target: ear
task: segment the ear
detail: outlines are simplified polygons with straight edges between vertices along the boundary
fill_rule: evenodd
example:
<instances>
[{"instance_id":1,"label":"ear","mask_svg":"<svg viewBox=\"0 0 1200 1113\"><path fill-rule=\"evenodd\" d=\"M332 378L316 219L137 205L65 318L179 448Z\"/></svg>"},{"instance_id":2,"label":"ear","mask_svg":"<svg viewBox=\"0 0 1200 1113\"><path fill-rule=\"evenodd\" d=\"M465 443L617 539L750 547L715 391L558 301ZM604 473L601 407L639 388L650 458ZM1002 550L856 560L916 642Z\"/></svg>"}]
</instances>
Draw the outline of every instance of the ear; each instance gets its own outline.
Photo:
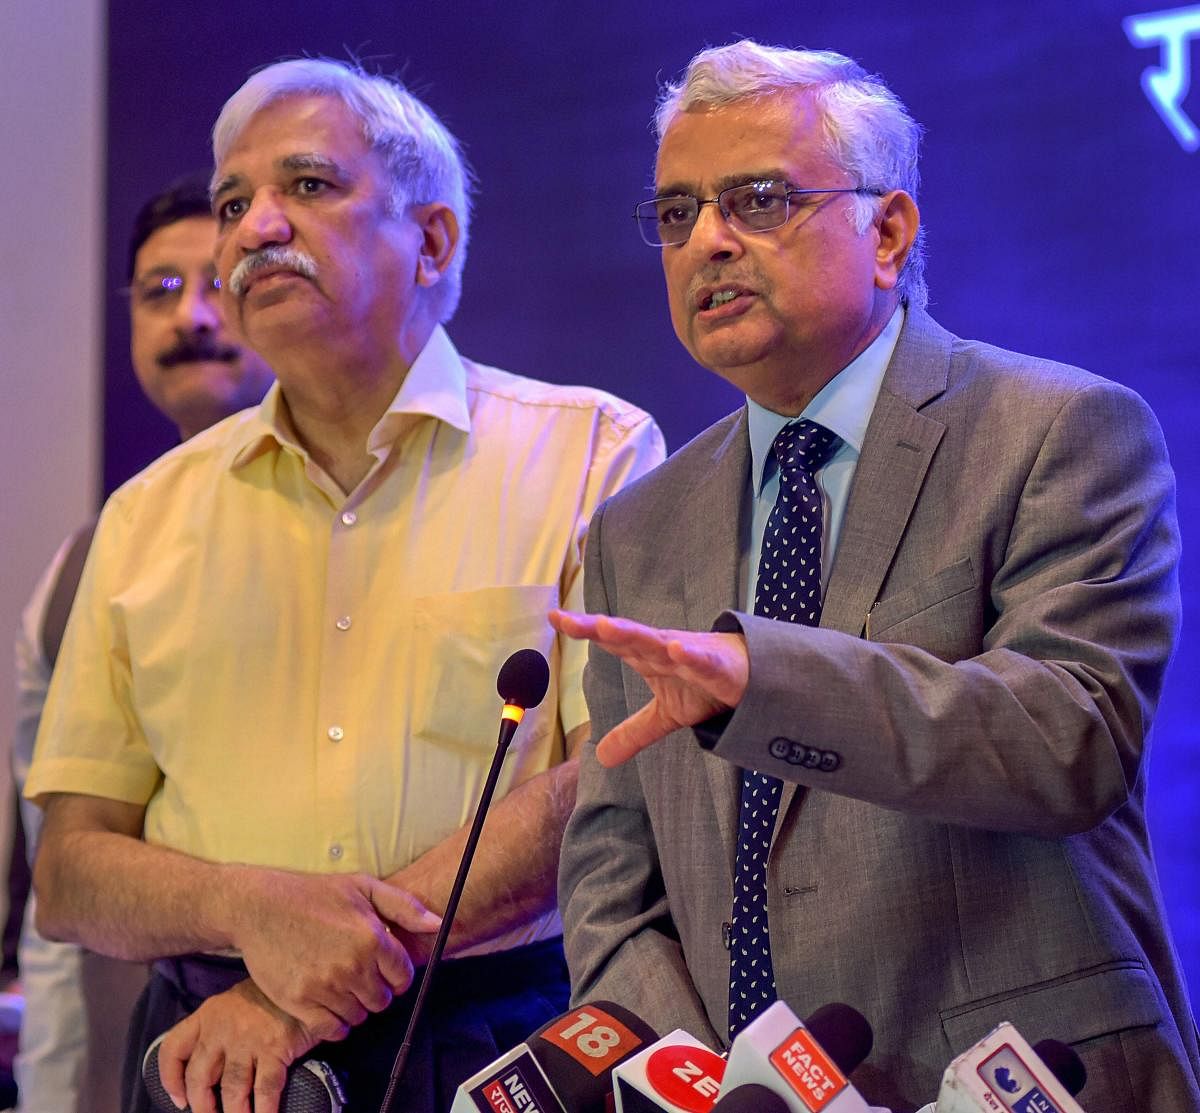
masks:
<instances>
[{"instance_id":1,"label":"ear","mask_svg":"<svg viewBox=\"0 0 1200 1113\"><path fill-rule=\"evenodd\" d=\"M428 204L414 207L411 211L413 217L421 231L421 249L417 259L415 280L417 285L431 288L439 282L453 259L458 246L460 232L456 214L449 206L441 202L433 202Z\"/></svg>"},{"instance_id":2,"label":"ear","mask_svg":"<svg viewBox=\"0 0 1200 1113\"><path fill-rule=\"evenodd\" d=\"M897 284L900 272L916 237L920 222L919 212L916 204L910 195L900 189L883 196L877 225L878 235L875 269L875 285L881 290L893 290Z\"/></svg>"}]
</instances>

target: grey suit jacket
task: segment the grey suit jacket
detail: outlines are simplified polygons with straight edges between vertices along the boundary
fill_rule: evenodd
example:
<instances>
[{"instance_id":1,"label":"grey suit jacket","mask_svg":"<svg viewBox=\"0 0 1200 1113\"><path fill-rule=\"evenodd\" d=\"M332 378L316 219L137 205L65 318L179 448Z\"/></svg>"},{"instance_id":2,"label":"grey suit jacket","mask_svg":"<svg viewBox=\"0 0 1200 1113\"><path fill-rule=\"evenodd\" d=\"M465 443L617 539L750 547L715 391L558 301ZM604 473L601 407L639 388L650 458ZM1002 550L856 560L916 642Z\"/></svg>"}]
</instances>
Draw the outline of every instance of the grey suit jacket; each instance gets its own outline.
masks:
<instances>
[{"instance_id":1,"label":"grey suit jacket","mask_svg":"<svg viewBox=\"0 0 1200 1113\"><path fill-rule=\"evenodd\" d=\"M678 731L617 770L602 770L586 748L576 811L566 833L559 884L575 999L609 998L628 1005L663 1032L679 1025L718 1046L725 1037L729 965L721 930L730 913L740 765L786 780L769 866L769 916L778 993L801 1015L836 999L858 1007L875 1026L875 1050L855 1078L867 1098L902 1111L932 1100L947 1062L1006 1018L1032 1042L1049 1036L1074 1043L1091 1073L1081 1100L1090 1113L1200 1110L1197 1035L1163 917L1143 815L1145 740L1179 622L1174 482L1157 422L1134 393L1085 372L954 338L922 313L909 313L867 430L818 630L738 614L738 559L747 520L749 452L744 412L724 419L596 513L588 539L587 608L669 628L744 630L751 660L747 696L705 750L692 731ZM649 692L637 674L594 650L585 682L595 738L645 702Z\"/></svg>"}]
</instances>

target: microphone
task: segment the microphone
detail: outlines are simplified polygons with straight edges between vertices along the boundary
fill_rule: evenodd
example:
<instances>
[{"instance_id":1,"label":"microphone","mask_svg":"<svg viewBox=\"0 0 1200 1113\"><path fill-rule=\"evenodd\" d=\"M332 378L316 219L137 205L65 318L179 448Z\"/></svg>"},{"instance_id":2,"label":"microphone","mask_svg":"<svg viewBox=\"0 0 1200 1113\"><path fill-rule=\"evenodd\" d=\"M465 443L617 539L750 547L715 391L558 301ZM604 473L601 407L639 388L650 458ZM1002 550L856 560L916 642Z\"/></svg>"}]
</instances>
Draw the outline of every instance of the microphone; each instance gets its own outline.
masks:
<instances>
[{"instance_id":1,"label":"microphone","mask_svg":"<svg viewBox=\"0 0 1200 1113\"><path fill-rule=\"evenodd\" d=\"M1031 1047L1012 1024L1005 1022L952 1061L944 1074L936 1102L922 1107L920 1113L1084 1113L1074 1098L1086 1084L1086 1070L1079 1056L1068 1046L1056 1040L1044 1040Z\"/></svg>"},{"instance_id":2,"label":"microphone","mask_svg":"<svg viewBox=\"0 0 1200 1113\"><path fill-rule=\"evenodd\" d=\"M719 1099L713 1109L713 1113L788 1113L788 1106L784 1099L763 1085L751 1083L735 1087Z\"/></svg>"},{"instance_id":3,"label":"microphone","mask_svg":"<svg viewBox=\"0 0 1200 1113\"><path fill-rule=\"evenodd\" d=\"M504 702L496 750L481 795L458 869L429 959L425 967L403 1039L395 1059L380 1111L386 1113L395 1108L395 1101L418 1021L423 1013L428 993L451 929L468 873L509 745L526 710L539 704L545 696L549 683L549 667L543 655L535 649L522 649L512 654L503 664L497 677L497 691Z\"/></svg>"},{"instance_id":4,"label":"microphone","mask_svg":"<svg viewBox=\"0 0 1200 1113\"><path fill-rule=\"evenodd\" d=\"M279 1100L279 1113L340 1113L344 1108L345 1098L338 1076L326 1062L305 1058L288 1069L286 1084ZM158 1056L160 1046L166 1033L154 1040L143 1057L142 1072L144 1084L154 1109L162 1113L180 1113L163 1086L160 1078ZM215 1096L218 1113L222 1110L220 1092L217 1088Z\"/></svg>"},{"instance_id":5,"label":"microphone","mask_svg":"<svg viewBox=\"0 0 1200 1113\"><path fill-rule=\"evenodd\" d=\"M1087 1077L1086 1067L1078 1054L1072 1047L1058 1040L1048 1038L1039 1041L1033 1045L1033 1052L1052 1073L1072 1097L1077 1097L1086 1084Z\"/></svg>"},{"instance_id":6,"label":"microphone","mask_svg":"<svg viewBox=\"0 0 1200 1113\"><path fill-rule=\"evenodd\" d=\"M871 1108L846 1077L869 1055L874 1040L871 1027L862 1014L845 1003L826 1004L802 1022L783 1001L774 1002L739 1033L732 1044L721 1090L722 1097L750 1083L764 1086L784 1101L785 1108L795 1113L867 1113Z\"/></svg>"},{"instance_id":7,"label":"microphone","mask_svg":"<svg viewBox=\"0 0 1200 1113\"><path fill-rule=\"evenodd\" d=\"M588 1002L548 1022L528 1039L459 1085L450 1113L605 1113L612 1090L611 1070L656 1038L656 1033L640 1018L618 1005L605 1001Z\"/></svg>"},{"instance_id":8,"label":"microphone","mask_svg":"<svg viewBox=\"0 0 1200 1113\"><path fill-rule=\"evenodd\" d=\"M549 683L549 667L545 658L539 651L532 649L523 649L515 652L503 663L497 678L497 691L504 703L502 711L501 731L497 746L506 749L526 710L540 704L546 693Z\"/></svg>"},{"instance_id":9,"label":"microphone","mask_svg":"<svg viewBox=\"0 0 1200 1113\"><path fill-rule=\"evenodd\" d=\"M717 1101L726 1067L725 1059L693 1036L681 1029L676 1029L622 1064L612 1073L616 1113L711 1113Z\"/></svg>"}]
</instances>

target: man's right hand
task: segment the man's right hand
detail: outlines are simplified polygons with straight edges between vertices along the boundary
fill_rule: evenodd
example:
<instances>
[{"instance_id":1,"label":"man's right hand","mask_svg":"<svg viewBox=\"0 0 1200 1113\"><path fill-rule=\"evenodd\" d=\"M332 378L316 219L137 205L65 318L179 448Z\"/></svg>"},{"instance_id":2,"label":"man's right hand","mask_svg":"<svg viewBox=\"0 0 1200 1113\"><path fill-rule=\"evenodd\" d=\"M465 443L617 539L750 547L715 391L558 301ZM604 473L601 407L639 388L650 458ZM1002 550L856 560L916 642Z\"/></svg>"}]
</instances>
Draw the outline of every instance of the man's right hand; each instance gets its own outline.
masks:
<instances>
[{"instance_id":1,"label":"man's right hand","mask_svg":"<svg viewBox=\"0 0 1200 1113\"><path fill-rule=\"evenodd\" d=\"M239 869L228 897L236 903L231 913L235 946L240 950L253 981L272 1002L319 1038L336 1038L334 1033L363 1022L368 1013L381 1011L411 984L414 966L405 947L392 931L422 935L436 932L441 921L409 892L363 874L313 875L248 867Z\"/></svg>"},{"instance_id":2,"label":"man's right hand","mask_svg":"<svg viewBox=\"0 0 1200 1113\"><path fill-rule=\"evenodd\" d=\"M623 763L677 729L695 725L719 713L737 707L746 692L749 676L749 660L744 637L740 633L706 632L660 629L615 616L584 614L554 609L549 612L549 623L562 634L590 642L628 664L645 680L654 697L597 741L596 756L601 765L610 767Z\"/></svg>"},{"instance_id":3,"label":"man's right hand","mask_svg":"<svg viewBox=\"0 0 1200 1113\"><path fill-rule=\"evenodd\" d=\"M190 1108L195 1113L265 1113L277 1113L289 1066L318 1043L320 1038L271 1003L250 978L211 998L167 1032L158 1050L159 1079L178 1109ZM349 1033L346 1027L336 1032L326 1030L323 1039L340 1039ZM217 1106L217 1088L222 1102Z\"/></svg>"}]
</instances>

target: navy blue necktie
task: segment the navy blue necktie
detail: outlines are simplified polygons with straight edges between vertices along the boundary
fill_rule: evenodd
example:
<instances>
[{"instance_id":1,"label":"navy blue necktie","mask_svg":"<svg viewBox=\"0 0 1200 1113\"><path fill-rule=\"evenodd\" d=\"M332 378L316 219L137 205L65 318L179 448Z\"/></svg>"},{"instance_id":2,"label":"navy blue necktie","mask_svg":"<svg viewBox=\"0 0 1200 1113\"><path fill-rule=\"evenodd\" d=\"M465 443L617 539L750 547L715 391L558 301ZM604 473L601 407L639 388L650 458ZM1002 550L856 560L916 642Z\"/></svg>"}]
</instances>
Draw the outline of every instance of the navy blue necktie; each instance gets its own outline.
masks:
<instances>
[{"instance_id":1,"label":"navy blue necktie","mask_svg":"<svg viewBox=\"0 0 1200 1113\"><path fill-rule=\"evenodd\" d=\"M830 456L837 439L833 433L814 422L803 420L786 425L773 442L773 450L779 469L779 492L764 532L755 597L754 614L767 618L816 626L820 621L823 502L814 475ZM768 929L766 866L783 783L778 778L744 769L742 779L738 842L735 859L734 894L730 955L729 1039L776 999Z\"/></svg>"}]
</instances>

